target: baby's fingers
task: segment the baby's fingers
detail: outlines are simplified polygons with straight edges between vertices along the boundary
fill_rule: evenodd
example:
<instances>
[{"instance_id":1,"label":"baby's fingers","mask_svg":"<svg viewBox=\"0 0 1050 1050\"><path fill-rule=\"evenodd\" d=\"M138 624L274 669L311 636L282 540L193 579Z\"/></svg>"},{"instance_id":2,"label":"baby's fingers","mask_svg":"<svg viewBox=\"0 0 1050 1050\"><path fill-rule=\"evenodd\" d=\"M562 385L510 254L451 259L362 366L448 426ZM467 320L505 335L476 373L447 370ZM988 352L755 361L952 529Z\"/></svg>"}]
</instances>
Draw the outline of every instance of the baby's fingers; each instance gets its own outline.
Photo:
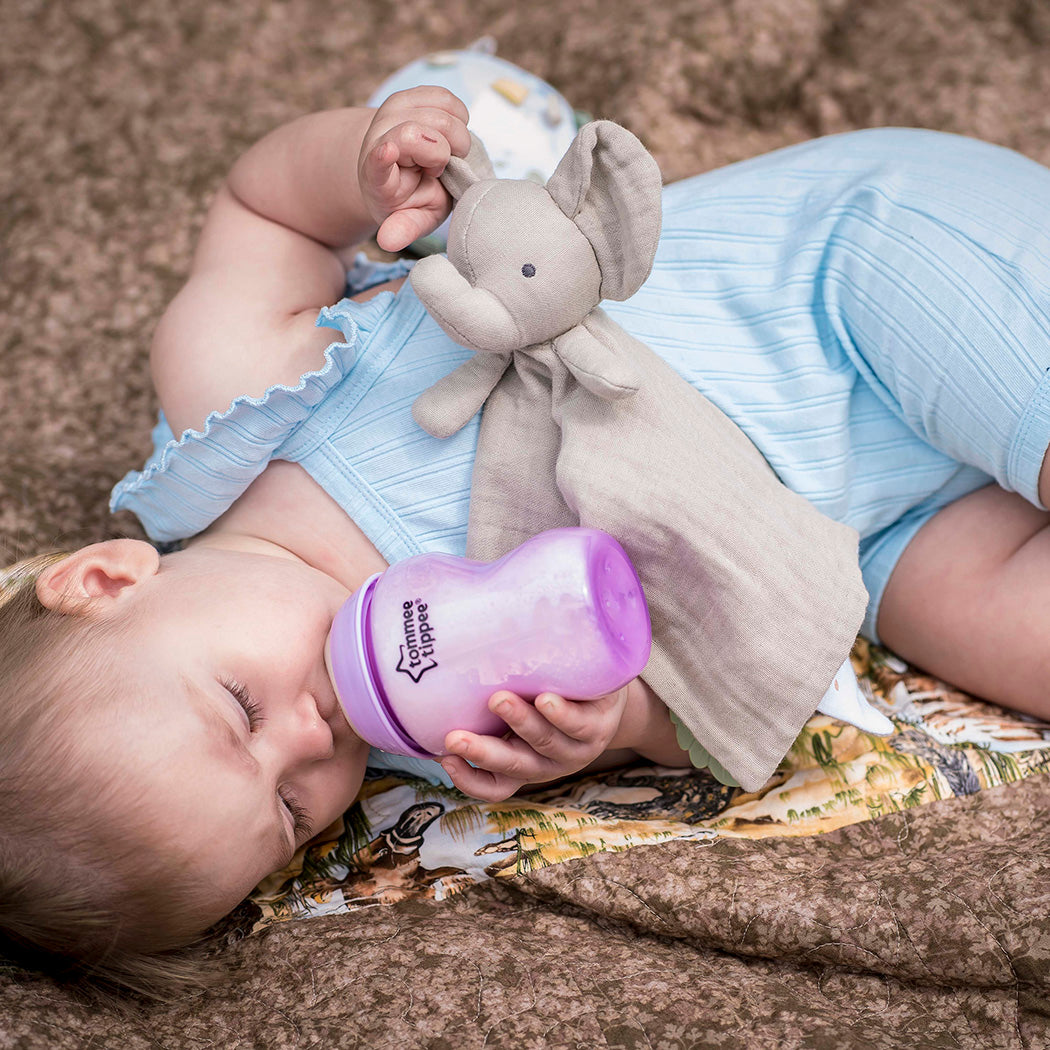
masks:
<instances>
[{"instance_id":1,"label":"baby's fingers","mask_svg":"<svg viewBox=\"0 0 1050 1050\"><path fill-rule=\"evenodd\" d=\"M540 779L547 775L553 764L547 757L537 753L529 744L511 734L504 737L473 733L465 730L454 730L445 737L445 746L448 754L468 762L473 766L491 773L504 776L519 783L525 783Z\"/></svg>"},{"instance_id":2,"label":"baby's fingers","mask_svg":"<svg viewBox=\"0 0 1050 1050\"><path fill-rule=\"evenodd\" d=\"M468 108L463 101L447 89L434 85L424 85L396 92L388 97L380 106L377 114L380 118L393 120L404 119L404 114L424 109L438 112L442 116L466 125L469 118Z\"/></svg>"},{"instance_id":3,"label":"baby's fingers","mask_svg":"<svg viewBox=\"0 0 1050 1050\"><path fill-rule=\"evenodd\" d=\"M492 708L513 730L518 737L525 741L537 752L556 761L564 761L580 755L584 750L597 753L611 740L619 723L619 712L611 698L589 701L572 701L552 693L543 693L531 704L512 694L499 694L493 698Z\"/></svg>"},{"instance_id":4,"label":"baby's fingers","mask_svg":"<svg viewBox=\"0 0 1050 1050\"><path fill-rule=\"evenodd\" d=\"M407 122L392 128L373 144L364 157L361 169L361 178L369 185L376 189L398 186L402 168L417 171L432 178L437 178L444 169L451 154L451 143L443 135L419 123Z\"/></svg>"},{"instance_id":5,"label":"baby's fingers","mask_svg":"<svg viewBox=\"0 0 1050 1050\"><path fill-rule=\"evenodd\" d=\"M442 215L438 209L404 209L393 213L383 221L377 233L377 242L383 250L393 252L400 251L417 239L433 231L440 223Z\"/></svg>"},{"instance_id":6,"label":"baby's fingers","mask_svg":"<svg viewBox=\"0 0 1050 1050\"><path fill-rule=\"evenodd\" d=\"M512 796L526 782L503 774L472 766L465 759L450 754L441 760L441 764L452 780L454 785L466 795L487 801L501 801Z\"/></svg>"},{"instance_id":7,"label":"baby's fingers","mask_svg":"<svg viewBox=\"0 0 1050 1050\"><path fill-rule=\"evenodd\" d=\"M396 143L388 139L378 143L369 150L362 160L360 176L362 184L372 189L378 197L394 197L400 185L400 169L397 162L400 152Z\"/></svg>"}]
</instances>

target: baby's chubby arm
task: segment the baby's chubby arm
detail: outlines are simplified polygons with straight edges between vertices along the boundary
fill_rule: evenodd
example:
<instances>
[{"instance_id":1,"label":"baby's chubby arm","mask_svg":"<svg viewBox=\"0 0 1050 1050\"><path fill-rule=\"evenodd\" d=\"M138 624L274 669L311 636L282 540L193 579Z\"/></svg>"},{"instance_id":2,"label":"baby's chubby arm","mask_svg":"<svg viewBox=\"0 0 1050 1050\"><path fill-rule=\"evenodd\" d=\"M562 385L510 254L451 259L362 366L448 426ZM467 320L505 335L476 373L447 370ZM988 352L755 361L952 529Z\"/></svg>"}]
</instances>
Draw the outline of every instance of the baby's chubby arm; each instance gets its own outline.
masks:
<instances>
[{"instance_id":1,"label":"baby's chubby arm","mask_svg":"<svg viewBox=\"0 0 1050 1050\"><path fill-rule=\"evenodd\" d=\"M378 231L378 242L384 250L397 251L436 228L448 214L451 201L438 179L452 154L465 155L470 146L467 109L461 100L441 87L419 87L391 95L377 110L347 109L312 114L283 126L261 140L236 162L226 183L240 201L262 215L335 250L355 244Z\"/></svg>"},{"instance_id":2,"label":"baby's chubby arm","mask_svg":"<svg viewBox=\"0 0 1050 1050\"><path fill-rule=\"evenodd\" d=\"M548 692L540 695L533 704L506 690L492 695L489 708L506 722L511 733L505 737L485 736L459 730L449 733L444 744L451 753L440 762L458 788L472 797L493 801L503 800L527 785L554 781L589 768L598 769L623 763L639 756L662 765L689 767L688 753L679 748L667 708L641 679L636 679L617 692L595 700L572 701Z\"/></svg>"},{"instance_id":3,"label":"baby's chubby arm","mask_svg":"<svg viewBox=\"0 0 1050 1050\"><path fill-rule=\"evenodd\" d=\"M199 427L210 411L225 409L236 395L257 395L275 383L295 383L304 372L320 367L332 332L314 327L318 309L342 297L345 278L340 252L376 233L383 248L395 251L437 227L447 214L451 203L438 178L451 154L465 155L470 145L465 105L445 89L429 87L396 93L377 110L352 108L315 113L279 127L255 144L236 162L218 192L205 220L187 282L163 315L154 336L151 359L154 382L165 414L177 434L189 427Z\"/></svg>"}]
</instances>

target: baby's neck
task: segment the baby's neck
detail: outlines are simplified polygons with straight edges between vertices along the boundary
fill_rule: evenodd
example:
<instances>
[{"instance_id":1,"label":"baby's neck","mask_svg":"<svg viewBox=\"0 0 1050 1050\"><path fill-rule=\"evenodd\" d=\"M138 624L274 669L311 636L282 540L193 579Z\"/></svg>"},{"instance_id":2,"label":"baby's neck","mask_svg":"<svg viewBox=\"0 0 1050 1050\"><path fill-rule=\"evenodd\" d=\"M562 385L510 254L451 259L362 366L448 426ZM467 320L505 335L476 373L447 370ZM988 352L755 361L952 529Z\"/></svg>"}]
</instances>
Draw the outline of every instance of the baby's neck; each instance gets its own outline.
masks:
<instances>
[{"instance_id":1,"label":"baby's neck","mask_svg":"<svg viewBox=\"0 0 1050 1050\"><path fill-rule=\"evenodd\" d=\"M248 550L301 560L332 577L350 590L355 590L371 575L386 568L386 562L357 525L301 466L285 461L274 461L213 526L189 542L224 549Z\"/></svg>"}]
</instances>

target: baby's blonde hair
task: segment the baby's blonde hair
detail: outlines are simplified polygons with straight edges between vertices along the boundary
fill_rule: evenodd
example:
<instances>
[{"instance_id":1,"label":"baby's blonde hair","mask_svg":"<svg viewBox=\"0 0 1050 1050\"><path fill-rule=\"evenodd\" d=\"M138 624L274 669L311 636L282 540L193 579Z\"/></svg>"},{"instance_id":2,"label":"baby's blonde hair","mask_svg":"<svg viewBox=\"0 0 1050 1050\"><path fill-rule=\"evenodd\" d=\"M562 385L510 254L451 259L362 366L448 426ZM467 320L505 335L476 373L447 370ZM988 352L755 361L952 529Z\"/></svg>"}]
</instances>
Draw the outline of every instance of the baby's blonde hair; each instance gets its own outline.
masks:
<instances>
[{"instance_id":1,"label":"baby's blonde hair","mask_svg":"<svg viewBox=\"0 0 1050 1050\"><path fill-rule=\"evenodd\" d=\"M67 555L59 552L28 558L0 572L0 790L5 804L0 809L0 951L16 963L46 973L98 997L130 992L163 1000L209 982L200 952L165 948L173 940L171 927L157 922L157 916L173 916L192 899L191 887L179 886L178 875L142 848L134 831L107 817L107 807L116 794L117 777L100 768L99 756L86 754L81 738L102 707L119 701L102 683L115 680L107 654L121 628L48 609L37 598L36 579L44 569Z\"/></svg>"}]
</instances>

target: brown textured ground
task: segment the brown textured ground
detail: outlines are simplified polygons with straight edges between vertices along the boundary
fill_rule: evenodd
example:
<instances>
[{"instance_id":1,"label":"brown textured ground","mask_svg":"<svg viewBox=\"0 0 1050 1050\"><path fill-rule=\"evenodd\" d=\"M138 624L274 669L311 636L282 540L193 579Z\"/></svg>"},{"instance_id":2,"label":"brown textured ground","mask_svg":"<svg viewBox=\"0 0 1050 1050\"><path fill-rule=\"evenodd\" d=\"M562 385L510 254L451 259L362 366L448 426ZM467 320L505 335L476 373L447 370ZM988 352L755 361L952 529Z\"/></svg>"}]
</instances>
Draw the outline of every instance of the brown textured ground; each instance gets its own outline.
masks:
<instances>
[{"instance_id":1,"label":"brown textured ground","mask_svg":"<svg viewBox=\"0 0 1050 1050\"><path fill-rule=\"evenodd\" d=\"M141 460L154 407L144 363L152 323L181 280L208 193L241 147L275 124L309 109L362 100L394 68L433 49L466 45L485 33L496 37L501 55L547 77L579 107L628 125L652 148L668 180L821 133L876 124L920 125L977 134L1050 162L1050 4L1043 0L585 0L512 4L499 0L325 2L321 0L176 0L64 0L4 0L0 50L4 102L0 116L0 217L3 253L0 286L0 408L7 436L0 451L0 544L25 550L103 537L134 523L109 520L105 502L112 481Z\"/></svg>"},{"instance_id":2,"label":"brown textured ground","mask_svg":"<svg viewBox=\"0 0 1050 1050\"><path fill-rule=\"evenodd\" d=\"M1050 163L1050 3L1044 0L535 0L528 5L492 0L325 2L321 0L64 0L4 0L0 12L0 229L2 233L0 296L0 406L6 434L0 450L0 547L10 554L135 532L133 521L109 519L105 503L112 482L141 461L154 409L145 362L151 326L183 275L208 192L240 149L271 126L306 110L362 100L394 68L430 50L466 45L484 33L496 37L501 55L547 77L581 109L625 123L651 147L668 180L818 134L877 124L921 125L983 136ZM937 1000L941 1027L905 1036L906 1008L874 1038L862 1033L878 1012L850 1013L855 982L868 981L898 1005L911 993L894 978L848 976L849 958L822 972L729 955L730 941L699 953L683 978L662 934L631 942L612 918L595 925L586 910L540 911L522 924L522 904L492 899L489 952L482 966L462 955L477 916L464 904L422 911L437 944L425 963L430 972L452 960L471 994L441 996L372 949L354 1000L341 980L342 1012L325 1003L325 987L271 993L284 1012L268 1014L263 990L251 991L254 1013L169 1012L127 1029L100 1017L95 1027L47 986L5 984L0 1046L482 1046L486 1046L739 1045L754 1024L758 1046L1038 1046L1021 1020L1024 979ZM314 936L303 923L248 946L234 965L239 996L249 961L280 989L282 968L300 974L296 941ZM721 970L729 984L761 971L763 995L735 1013L731 999L712 1005L709 1027L696 1018L695 980ZM523 938L531 923L535 950L548 946L548 969L540 974L499 952L500 922L514 919L507 936ZM330 932L330 942L389 938L417 918L394 908L366 928ZM605 944L608 976L588 966L554 968L549 945L577 944L581 960ZM657 1039L625 1004L657 999L670 996ZM978 1014L981 1031L1000 1031L995 1041L973 1042ZM834 1034L816 1022L828 1013L842 1021Z\"/></svg>"}]
</instances>

